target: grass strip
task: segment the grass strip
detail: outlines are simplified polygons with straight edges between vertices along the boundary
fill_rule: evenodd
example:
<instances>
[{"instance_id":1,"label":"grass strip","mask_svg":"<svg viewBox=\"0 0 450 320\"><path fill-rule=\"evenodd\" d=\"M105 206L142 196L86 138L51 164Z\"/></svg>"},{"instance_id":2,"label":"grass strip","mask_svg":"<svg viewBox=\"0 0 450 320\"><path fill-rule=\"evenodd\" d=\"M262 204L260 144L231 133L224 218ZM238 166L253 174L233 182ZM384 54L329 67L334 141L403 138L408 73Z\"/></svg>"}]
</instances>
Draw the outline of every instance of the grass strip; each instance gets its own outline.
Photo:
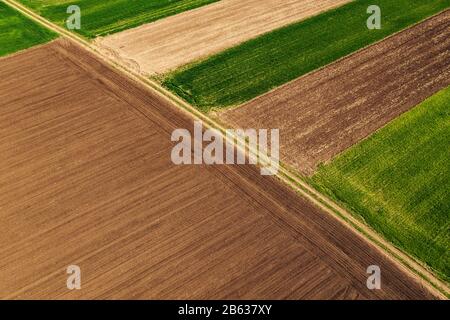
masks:
<instances>
[{"instance_id":1,"label":"grass strip","mask_svg":"<svg viewBox=\"0 0 450 320\"><path fill-rule=\"evenodd\" d=\"M78 1L70 0L18 0L23 4L31 8L37 13L60 26L65 27L66 21L70 14L67 13L67 8L71 5L76 5L80 7L81 15L81 30L73 30L86 38L93 38L118 32L173 15L211 3L219 0L132 0L82 0Z\"/></svg>"},{"instance_id":2,"label":"grass strip","mask_svg":"<svg viewBox=\"0 0 450 320\"><path fill-rule=\"evenodd\" d=\"M366 23L368 17L367 8L374 3L372 0L357 0L338 8L263 35L199 62L188 65L164 76L162 81L163 85L206 113L211 109L241 104L272 89L310 72L386 37L450 7L450 0L379 0L375 2L381 9L382 25L381 30L368 30Z\"/></svg>"}]
</instances>

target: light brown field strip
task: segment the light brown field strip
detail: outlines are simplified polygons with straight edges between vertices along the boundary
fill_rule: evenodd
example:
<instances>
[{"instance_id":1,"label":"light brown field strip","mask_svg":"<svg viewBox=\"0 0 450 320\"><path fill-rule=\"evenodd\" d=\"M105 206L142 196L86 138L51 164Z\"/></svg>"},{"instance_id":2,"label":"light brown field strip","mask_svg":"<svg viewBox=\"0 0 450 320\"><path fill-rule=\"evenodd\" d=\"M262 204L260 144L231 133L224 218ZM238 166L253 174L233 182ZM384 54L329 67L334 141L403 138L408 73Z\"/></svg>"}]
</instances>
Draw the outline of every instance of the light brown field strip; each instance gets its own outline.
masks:
<instances>
[{"instance_id":1,"label":"light brown field strip","mask_svg":"<svg viewBox=\"0 0 450 320\"><path fill-rule=\"evenodd\" d=\"M128 30L97 40L97 44L112 51L126 61L131 60L139 66L141 72L149 75L157 73L163 73L185 64L219 52L262 34L344 4L351 0L245 0L223 0L216 3L193 10L133 29Z\"/></svg>"},{"instance_id":2,"label":"light brown field strip","mask_svg":"<svg viewBox=\"0 0 450 320\"><path fill-rule=\"evenodd\" d=\"M280 128L282 161L306 174L311 174L319 163L328 161L337 154L363 139L390 121L438 91L450 85L450 10L443 13L346 58L313 73L309 74L235 109L226 110L218 115L222 120L238 127L251 128Z\"/></svg>"},{"instance_id":3,"label":"light brown field strip","mask_svg":"<svg viewBox=\"0 0 450 320\"><path fill-rule=\"evenodd\" d=\"M0 244L0 298L251 298L304 298L393 299L431 298L430 293L405 274L390 260L334 218L318 209L273 178L261 177L258 168L251 166L174 166L170 160L170 132L176 128L192 128L192 119L161 98L114 71L80 48L62 39L0 60ZM82 271L82 290L69 292L66 287L66 266L78 264ZM382 268L382 290L371 291L366 288L366 268L373 263Z\"/></svg>"}]
</instances>

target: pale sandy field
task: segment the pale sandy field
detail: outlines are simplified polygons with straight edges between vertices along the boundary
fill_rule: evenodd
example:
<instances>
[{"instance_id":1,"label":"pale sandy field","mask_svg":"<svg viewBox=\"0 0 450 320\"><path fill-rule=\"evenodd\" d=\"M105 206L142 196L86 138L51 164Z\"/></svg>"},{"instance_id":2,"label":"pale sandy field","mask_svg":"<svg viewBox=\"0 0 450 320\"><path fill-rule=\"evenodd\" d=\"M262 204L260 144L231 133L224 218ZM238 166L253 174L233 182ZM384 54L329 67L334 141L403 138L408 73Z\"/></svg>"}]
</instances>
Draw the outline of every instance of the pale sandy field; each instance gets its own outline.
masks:
<instances>
[{"instance_id":1,"label":"pale sandy field","mask_svg":"<svg viewBox=\"0 0 450 320\"><path fill-rule=\"evenodd\" d=\"M195 61L234 46L265 33L347 3L350 0L287 0L283 1L275 0L224 0L219 2L132 29L103 38L97 39L96 43L105 49L110 50L129 63L131 59L134 65L138 65L141 72L150 75L164 73L190 62Z\"/></svg>"}]
</instances>

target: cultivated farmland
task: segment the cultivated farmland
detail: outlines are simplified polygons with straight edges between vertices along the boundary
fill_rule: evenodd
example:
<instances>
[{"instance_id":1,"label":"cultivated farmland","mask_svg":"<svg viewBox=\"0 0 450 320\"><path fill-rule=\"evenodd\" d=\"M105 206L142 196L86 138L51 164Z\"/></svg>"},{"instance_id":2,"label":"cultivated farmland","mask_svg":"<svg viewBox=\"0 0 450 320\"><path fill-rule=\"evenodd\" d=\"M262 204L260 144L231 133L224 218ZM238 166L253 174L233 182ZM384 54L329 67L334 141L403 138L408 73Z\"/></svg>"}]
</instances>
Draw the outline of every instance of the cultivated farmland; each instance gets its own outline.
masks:
<instances>
[{"instance_id":1,"label":"cultivated farmland","mask_svg":"<svg viewBox=\"0 0 450 320\"><path fill-rule=\"evenodd\" d=\"M189 62L195 61L229 48L262 34L349 2L349 0L250 0L223 0L211 5L187 12L153 23L112 35L98 41L101 46L106 46L114 51L127 60L131 59L138 63L141 71L148 75L165 73Z\"/></svg>"},{"instance_id":2,"label":"cultivated farmland","mask_svg":"<svg viewBox=\"0 0 450 320\"><path fill-rule=\"evenodd\" d=\"M160 96L121 75L77 46L64 40L57 41L0 60L0 201L0 298L279 298L431 298L429 293L362 238L273 178L260 176L257 168L250 166L174 166L170 159L172 129L191 128L194 120ZM83 290L67 291L65 268L75 263L82 268ZM381 265L384 280L381 291L366 288L366 267L371 264Z\"/></svg>"},{"instance_id":3,"label":"cultivated farmland","mask_svg":"<svg viewBox=\"0 0 450 320\"><path fill-rule=\"evenodd\" d=\"M69 16L67 9L69 5L79 5L82 15L82 25L81 30L74 30L79 33L89 38L105 35L120 31L164 18L184 11L193 9L219 0L160 0L156 1L142 0L110 0L106 1L102 0L41 0L37 1L33 0L18 0L34 10L41 15L61 26L65 26L65 21Z\"/></svg>"},{"instance_id":4,"label":"cultivated farmland","mask_svg":"<svg viewBox=\"0 0 450 320\"><path fill-rule=\"evenodd\" d=\"M319 189L346 205L360 215L373 227L396 245L428 264L446 281L450 281L450 257L449 253L450 241L450 173L449 169L450 157L450 86L425 101L415 108L397 119L366 140L348 150L327 165L319 168L312 180Z\"/></svg>"},{"instance_id":5,"label":"cultivated farmland","mask_svg":"<svg viewBox=\"0 0 450 320\"><path fill-rule=\"evenodd\" d=\"M282 161L305 174L311 174L319 163L329 161L332 157L358 142L404 112L415 106L426 98L450 84L450 9L428 20L314 73L309 74L252 101L241 107L221 112L218 115L222 120L241 128L280 128Z\"/></svg>"},{"instance_id":6,"label":"cultivated farmland","mask_svg":"<svg viewBox=\"0 0 450 320\"><path fill-rule=\"evenodd\" d=\"M409 26L443 10L450 7L450 0L378 0L377 4L384 13L381 30L369 30L366 25L368 6L374 3L370 0L356 1L306 20L274 31L213 56L201 62L190 65L167 75L162 84L205 112L214 107L222 107L240 104L346 55Z\"/></svg>"},{"instance_id":7,"label":"cultivated farmland","mask_svg":"<svg viewBox=\"0 0 450 320\"><path fill-rule=\"evenodd\" d=\"M35 23L9 7L2 2L0 2L0 56L16 52L38 44L44 43L51 40L57 36L53 33L41 27Z\"/></svg>"}]
</instances>

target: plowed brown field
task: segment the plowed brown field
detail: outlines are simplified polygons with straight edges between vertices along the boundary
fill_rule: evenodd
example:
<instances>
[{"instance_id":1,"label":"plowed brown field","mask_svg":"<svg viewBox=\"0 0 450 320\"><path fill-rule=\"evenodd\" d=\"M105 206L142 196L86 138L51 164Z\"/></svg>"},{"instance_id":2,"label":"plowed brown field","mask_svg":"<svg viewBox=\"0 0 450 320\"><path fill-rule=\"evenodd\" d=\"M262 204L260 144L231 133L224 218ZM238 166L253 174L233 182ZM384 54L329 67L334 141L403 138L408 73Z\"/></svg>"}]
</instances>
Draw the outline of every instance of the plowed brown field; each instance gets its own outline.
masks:
<instances>
[{"instance_id":1,"label":"plowed brown field","mask_svg":"<svg viewBox=\"0 0 450 320\"><path fill-rule=\"evenodd\" d=\"M384 298L431 298L430 294L391 261L338 221L315 207L273 178L262 177L254 166L174 166L170 159L170 134L174 128L192 128L193 121L163 99L117 73L80 48L63 40L59 40L0 60L0 289L0 298L329 298L369 299ZM374 263L382 267L382 290L371 291L366 288L366 268ZM82 290L69 291L66 287L66 267L73 264L81 266Z\"/></svg>"},{"instance_id":2,"label":"plowed brown field","mask_svg":"<svg viewBox=\"0 0 450 320\"><path fill-rule=\"evenodd\" d=\"M351 0L256 0L223 0L216 3L190 11L133 29L99 39L97 43L104 47L110 48L126 61L132 60L139 65L140 71L145 74L164 73L182 65L224 50L269 31L300 20L341 5Z\"/></svg>"},{"instance_id":3,"label":"plowed brown field","mask_svg":"<svg viewBox=\"0 0 450 320\"><path fill-rule=\"evenodd\" d=\"M450 85L450 10L443 13L318 71L307 75L233 110L227 110L220 114L221 119L238 127L251 128L279 128L280 132L282 160L306 174L311 174L319 163L326 162L337 154L366 137L402 113L408 110L441 89Z\"/></svg>"}]
</instances>

